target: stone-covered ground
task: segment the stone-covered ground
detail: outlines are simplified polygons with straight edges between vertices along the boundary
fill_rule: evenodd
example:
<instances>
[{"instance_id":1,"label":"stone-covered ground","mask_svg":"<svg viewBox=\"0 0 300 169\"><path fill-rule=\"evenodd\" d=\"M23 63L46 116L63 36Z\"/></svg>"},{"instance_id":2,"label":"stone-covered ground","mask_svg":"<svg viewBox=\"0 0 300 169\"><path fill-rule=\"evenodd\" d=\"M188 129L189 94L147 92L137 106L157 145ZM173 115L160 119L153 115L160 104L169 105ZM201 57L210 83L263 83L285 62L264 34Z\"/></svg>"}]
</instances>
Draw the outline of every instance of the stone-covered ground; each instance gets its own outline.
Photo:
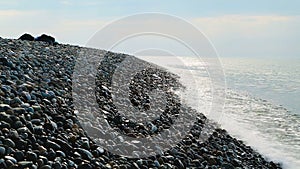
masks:
<instances>
[{"instance_id":1,"label":"stone-covered ground","mask_svg":"<svg viewBox=\"0 0 300 169\"><path fill-rule=\"evenodd\" d=\"M94 142L83 129L74 111L72 95L72 76L78 52L88 52L96 55L104 52L103 51L62 44L53 45L43 42L35 42L0 38L0 150L0 168L28 168L33 169L38 168L42 169L93 168L223 168L227 169L234 168L281 168L280 165L268 160L241 141L232 137L223 129L217 128L206 142L197 141L206 120L204 115L199 116L191 131L184 139L171 149L160 155L139 159L132 159L113 154ZM151 126L145 124L135 123L121 116L115 108L111 100L111 74L115 64L122 61L126 55L108 52L105 57L108 62L99 68L99 74L97 78L97 99L100 109L106 109L108 122L118 131L132 137L145 137L154 135L171 126L173 122L170 117L180 115L177 108L183 105L176 101L176 97L170 93L166 111L157 119L151 122ZM174 85L171 87L180 87L175 76L157 67L144 70L131 81L130 103L142 110L150 109L149 98L146 92L159 84ZM160 81L155 77L160 76ZM188 108L183 110L193 111Z\"/></svg>"}]
</instances>

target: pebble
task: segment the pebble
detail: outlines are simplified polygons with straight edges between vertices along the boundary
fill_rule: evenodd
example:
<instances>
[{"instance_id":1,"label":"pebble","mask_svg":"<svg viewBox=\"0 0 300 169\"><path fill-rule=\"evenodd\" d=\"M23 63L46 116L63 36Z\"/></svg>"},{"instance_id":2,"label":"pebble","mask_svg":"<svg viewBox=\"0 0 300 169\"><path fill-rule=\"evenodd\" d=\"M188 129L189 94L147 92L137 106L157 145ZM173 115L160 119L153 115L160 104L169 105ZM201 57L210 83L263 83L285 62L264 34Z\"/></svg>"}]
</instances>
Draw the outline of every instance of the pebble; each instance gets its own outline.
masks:
<instances>
[{"instance_id":1,"label":"pebble","mask_svg":"<svg viewBox=\"0 0 300 169\"><path fill-rule=\"evenodd\" d=\"M17 131L19 134L24 133L28 133L29 131L30 130L26 127L21 127L17 129Z\"/></svg>"},{"instance_id":2,"label":"pebble","mask_svg":"<svg viewBox=\"0 0 300 169\"><path fill-rule=\"evenodd\" d=\"M33 132L38 135L43 135L44 133L44 128L41 126L37 126L33 127Z\"/></svg>"},{"instance_id":3,"label":"pebble","mask_svg":"<svg viewBox=\"0 0 300 169\"><path fill-rule=\"evenodd\" d=\"M17 129L24 126L22 122L18 120L19 121L15 121L12 126L13 128Z\"/></svg>"},{"instance_id":4,"label":"pebble","mask_svg":"<svg viewBox=\"0 0 300 169\"><path fill-rule=\"evenodd\" d=\"M78 165L78 169L92 169L92 166L90 164L86 163Z\"/></svg>"},{"instance_id":5,"label":"pebble","mask_svg":"<svg viewBox=\"0 0 300 169\"><path fill-rule=\"evenodd\" d=\"M0 124L0 128L10 128L11 127L10 124L4 121L1 121Z\"/></svg>"},{"instance_id":6,"label":"pebble","mask_svg":"<svg viewBox=\"0 0 300 169\"><path fill-rule=\"evenodd\" d=\"M20 107L15 107L17 108L13 108L12 111L18 114L22 114L26 113L26 110L24 108Z\"/></svg>"},{"instance_id":7,"label":"pebble","mask_svg":"<svg viewBox=\"0 0 300 169\"><path fill-rule=\"evenodd\" d=\"M82 157L83 158L87 160L89 160L93 159L93 156L91 152L87 150L80 148L78 148L74 150L77 150Z\"/></svg>"},{"instance_id":8,"label":"pebble","mask_svg":"<svg viewBox=\"0 0 300 169\"><path fill-rule=\"evenodd\" d=\"M16 150L11 147L6 147L6 154L8 154L9 155L14 153L15 151Z\"/></svg>"},{"instance_id":9,"label":"pebble","mask_svg":"<svg viewBox=\"0 0 300 169\"><path fill-rule=\"evenodd\" d=\"M216 165L217 164L217 160L216 157L211 156L210 158L209 156L208 163L210 165Z\"/></svg>"},{"instance_id":10,"label":"pebble","mask_svg":"<svg viewBox=\"0 0 300 169\"><path fill-rule=\"evenodd\" d=\"M28 161L19 161L18 164L21 168L32 167L33 163L34 162Z\"/></svg>"},{"instance_id":11,"label":"pebble","mask_svg":"<svg viewBox=\"0 0 300 169\"><path fill-rule=\"evenodd\" d=\"M22 95L28 100L26 101L30 101L31 100L31 96L29 92L23 91L21 95Z\"/></svg>"},{"instance_id":12,"label":"pebble","mask_svg":"<svg viewBox=\"0 0 300 169\"><path fill-rule=\"evenodd\" d=\"M15 146L15 144L11 139L7 138L2 142L9 147L10 147L14 148Z\"/></svg>"},{"instance_id":13,"label":"pebble","mask_svg":"<svg viewBox=\"0 0 300 169\"><path fill-rule=\"evenodd\" d=\"M221 166L222 169L234 169L236 168L232 165L227 163L223 163Z\"/></svg>"},{"instance_id":14,"label":"pebble","mask_svg":"<svg viewBox=\"0 0 300 169\"><path fill-rule=\"evenodd\" d=\"M56 143L52 141L48 140L45 144L45 147L55 149L53 150L58 150L62 147Z\"/></svg>"},{"instance_id":15,"label":"pebble","mask_svg":"<svg viewBox=\"0 0 300 169\"><path fill-rule=\"evenodd\" d=\"M5 163L8 169L9 168L14 168L15 166L14 165L15 163L10 160L6 160Z\"/></svg>"},{"instance_id":16,"label":"pebble","mask_svg":"<svg viewBox=\"0 0 300 169\"><path fill-rule=\"evenodd\" d=\"M103 154L104 153L104 149L101 147L97 147L97 149L96 150L100 153L98 154Z\"/></svg>"},{"instance_id":17,"label":"pebble","mask_svg":"<svg viewBox=\"0 0 300 169\"><path fill-rule=\"evenodd\" d=\"M26 157L27 160L35 162L37 161L37 154L33 152L27 152Z\"/></svg>"},{"instance_id":18,"label":"pebble","mask_svg":"<svg viewBox=\"0 0 300 169\"><path fill-rule=\"evenodd\" d=\"M14 158L15 157L17 161L23 161L24 160L24 156L25 157L23 152L18 150L18 152L17 150L14 154Z\"/></svg>"},{"instance_id":19,"label":"pebble","mask_svg":"<svg viewBox=\"0 0 300 169\"><path fill-rule=\"evenodd\" d=\"M61 163L56 161L56 162L53 163L52 168L55 169L62 169L62 167Z\"/></svg>"},{"instance_id":20,"label":"pebble","mask_svg":"<svg viewBox=\"0 0 300 169\"><path fill-rule=\"evenodd\" d=\"M51 169L51 166L49 165L44 165L39 168L40 169Z\"/></svg>"},{"instance_id":21,"label":"pebble","mask_svg":"<svg viewBox=\"0 0 300 169\"><path fill-rule=\"evenodd\" d=\"M7 166L4 159L2 158L0 158L0 168L7 168Z\"/></svg>"},{"instance_id":22,"label":"pebble","mask_svg":"<svg viewBox=\"0 0 300 169\"><path fill-rule=\"evenodd\" d=\"M5 147L0 146L0 157L2 157L6 154L6 150Z\"/></svg>"},{"instance_id":23,"label":"pebble","mask_svg":"<svg viewBox=\"0 0 300 169\"><path fill-rule=\"evenodd\" d=\"M18 139L19 138L19 134L18 133L15 129L11 129L9 133L9 136L14 139Z\"/></svg>"},{"instance_id":24,"label":"pebble","mask_svg":"<svg viewBox=\"0 0 300 169\"><path fill-rule=\"evenodd\" d=\"M11 109L10 105L4 104L0 104L0 112L4 112Z\"/></svg>"},{"instance_id":25,"label":"pebble","mask_svg":"<svg viewBox=\"0 0 300 169\"><path fill-rule=\"evenodd\" d=\"M10 156L6 156L4 157L7 161L8 160L15 164L16 162L17 164L17 161L14 157Z\"/></svg>"},{"instance_id":26,"label":"pebble","mask_svg":"<svg viewBox=\"0 0 300 169\"><path fill-rule=\"evenodd\" d=\"M182 164L181 160L177 159L174 161L175 166L176 166L180 169L184 169L185 167L183 163Z\"/></svg>"}]
</instances>

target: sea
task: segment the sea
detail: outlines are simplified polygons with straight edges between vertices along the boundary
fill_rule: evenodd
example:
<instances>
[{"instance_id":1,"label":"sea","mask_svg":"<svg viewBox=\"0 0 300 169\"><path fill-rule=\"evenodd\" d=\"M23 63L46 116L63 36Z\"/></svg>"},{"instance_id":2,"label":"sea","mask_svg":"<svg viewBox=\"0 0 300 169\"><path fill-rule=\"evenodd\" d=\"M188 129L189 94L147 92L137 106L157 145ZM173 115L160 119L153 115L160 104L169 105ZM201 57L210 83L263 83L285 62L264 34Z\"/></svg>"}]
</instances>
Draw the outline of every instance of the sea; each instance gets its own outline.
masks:
<instances>
[{"instance_id":1,"label":"sea","mask_svg":"<svg viewBox=\"0 0 300 169\"><path fill-rule=\"evenodd\" d=\"M300 59L294 58L289 59L283 58L264 58L226 57L218 58L221 68L224 74L220 74L224 79L225 84L224 91L225 95L223 101L219 103L221 107L221 116L211 116L211 108L214 88L212 84L215 79L212 78L208 68L211 64L197 57L178 56L138 56L139 58L160 66L176 74L180 77L180 82L187 87L181 95L182 100L189 106L210 117L233 136L243 141L270 160L281 163L284 168L299 169L300 163Z\"/></svg>"}]
</instances>

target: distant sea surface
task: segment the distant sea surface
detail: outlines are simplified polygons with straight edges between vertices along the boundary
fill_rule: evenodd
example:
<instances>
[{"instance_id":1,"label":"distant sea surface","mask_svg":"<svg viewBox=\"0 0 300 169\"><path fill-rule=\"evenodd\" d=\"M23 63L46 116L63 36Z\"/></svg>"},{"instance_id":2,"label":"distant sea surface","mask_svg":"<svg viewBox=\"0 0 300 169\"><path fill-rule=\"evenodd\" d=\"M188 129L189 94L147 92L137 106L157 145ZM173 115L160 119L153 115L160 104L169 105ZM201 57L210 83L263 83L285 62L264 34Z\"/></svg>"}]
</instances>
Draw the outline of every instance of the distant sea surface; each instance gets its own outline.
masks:
<instances>
[{"instance_id":1,"label":"distant sea surface","mask_svg":"<svg viewBox=\"0 0 300 169\"><path fill-rule=\"evenodd\" d=\"M269 159L283 164L284 168L298 169L300 165L300 59L280 59L244 58L221 58L226 80L226 95L222 118L212 120L216 121L232 135L244 141ZM207 65L196 58L190 57L143 56L140 56L141 59L154 63L167 69L179 75L183 84L188 87L182 99L190 106L205 114L209 115L210 107L205 105L211 105L212 92L210 75L206 68ZM191 73L193 78L190 78Z\"/></svg>"}]
</instances>

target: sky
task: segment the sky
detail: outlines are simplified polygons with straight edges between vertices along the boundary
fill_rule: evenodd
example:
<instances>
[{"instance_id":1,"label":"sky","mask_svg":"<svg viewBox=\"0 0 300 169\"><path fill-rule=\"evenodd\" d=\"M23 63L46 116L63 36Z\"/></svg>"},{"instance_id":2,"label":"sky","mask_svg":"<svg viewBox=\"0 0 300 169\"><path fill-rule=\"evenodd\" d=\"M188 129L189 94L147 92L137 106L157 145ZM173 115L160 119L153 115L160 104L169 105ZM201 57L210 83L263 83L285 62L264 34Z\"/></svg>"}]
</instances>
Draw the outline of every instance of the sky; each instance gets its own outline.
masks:
<instances>
[{"instance_id":1,"label":"sky","mask_svg":"<svg viewBox=\"0 0 300 169\"><path fill-rule=\"evenodd\" d=\"M93 0L86 1L80 0L47 0L43 1L37 0L2 0L0 3L0 37L5 38L17 38L26 32L36 36L46 33L55 37L58 42L85 46L91 37L105 26L110 24L118 19L135 14L149 12L162 13L181 18L193 25L203 33L210 41L218 52L220 57L253 57L300 58L300 1L296 0L254 0L250 1L242 0L189 0L185 1L173 0ZM154 25L161 26L160 23L153 22ZM172 33L172 28L165 25ZM123 29L130 29L130 27L120 27ZM137 26L142 23L138 22L134 25ZM129 52L124 47L124 53Z\"/></svg>"}]
</instances>

